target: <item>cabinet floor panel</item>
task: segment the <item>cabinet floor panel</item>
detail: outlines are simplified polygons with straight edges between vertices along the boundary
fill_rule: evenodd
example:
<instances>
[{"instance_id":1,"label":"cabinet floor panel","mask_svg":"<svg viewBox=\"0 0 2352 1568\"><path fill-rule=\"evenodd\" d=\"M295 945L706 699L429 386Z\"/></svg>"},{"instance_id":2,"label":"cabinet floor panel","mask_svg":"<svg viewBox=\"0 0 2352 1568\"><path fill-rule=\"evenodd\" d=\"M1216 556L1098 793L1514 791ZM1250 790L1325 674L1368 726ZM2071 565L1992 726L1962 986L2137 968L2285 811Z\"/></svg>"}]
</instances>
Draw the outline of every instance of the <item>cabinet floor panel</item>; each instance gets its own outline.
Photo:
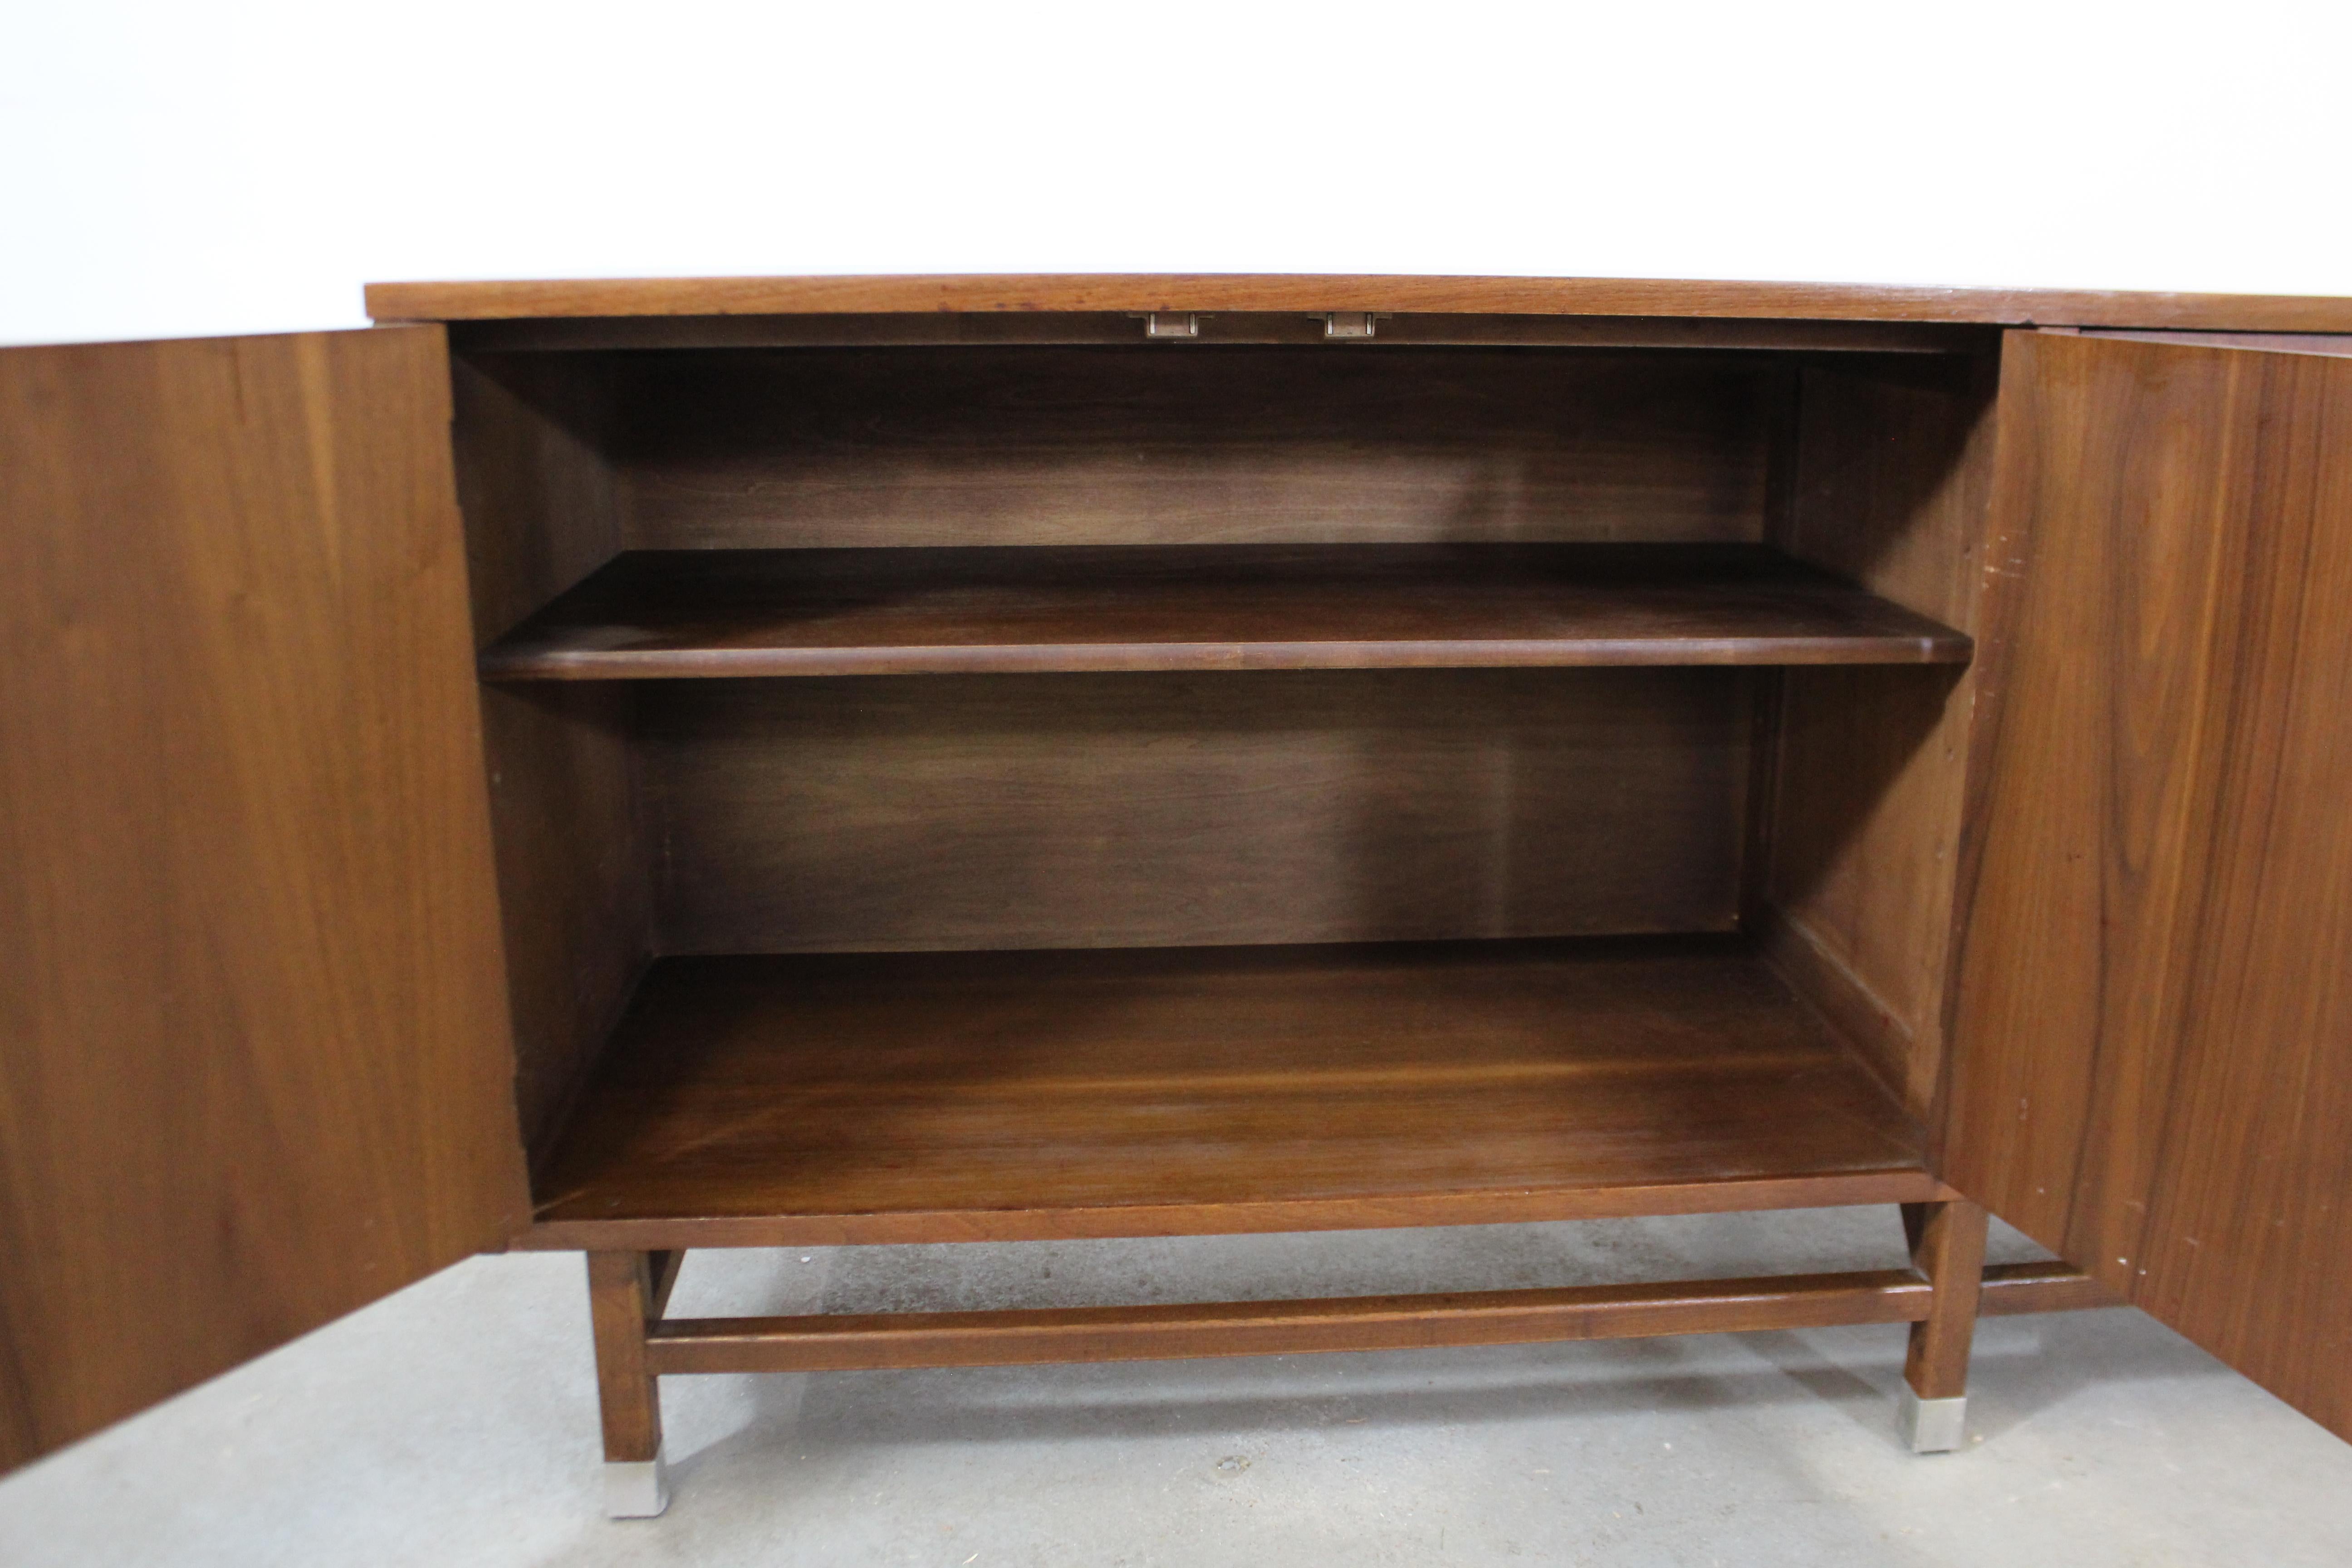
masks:
<instances>
[{"instance_id":1,"label":"cabinet floor panel","mask_svg":"<svg viewBox=\"0 0 2352 1568\"><path fill-rule=\"evenodd\" d=\"M1922 1133L1758 958L1724 938L1557 942L668 958L650 969L573 1123L541 1177L533 1246L652 1247L1109 1237L1497 1222L1931 1199L1944 1191L1925 1171Z\"/></svg>"},{"instance_id":2,"label":"cabinet floor panel","mask_svg":"<svg viewBox=\"0 0 2352 1568\"><path fill-rule=\"evenodd\" d=\"M1762 546L1675 544L1045 547L630 552L617 558L483 653L481 673L495 680L1028 671L1653 665L1966 663L1973 648L1966 636Z\"/></svg>"}]
</instances>

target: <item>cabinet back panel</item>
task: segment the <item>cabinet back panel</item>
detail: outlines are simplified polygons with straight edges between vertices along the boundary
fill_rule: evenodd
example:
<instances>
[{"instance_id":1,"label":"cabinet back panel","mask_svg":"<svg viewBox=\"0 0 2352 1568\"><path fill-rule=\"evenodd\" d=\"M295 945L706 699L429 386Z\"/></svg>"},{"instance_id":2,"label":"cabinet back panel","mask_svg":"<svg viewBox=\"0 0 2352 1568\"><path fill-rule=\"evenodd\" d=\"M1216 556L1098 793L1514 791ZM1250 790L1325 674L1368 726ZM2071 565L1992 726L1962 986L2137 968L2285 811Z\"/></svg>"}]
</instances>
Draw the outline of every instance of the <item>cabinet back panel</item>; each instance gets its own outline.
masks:
<instances>
[{"instance_id":1,"label":"cabinet back panel","mask_svg":"<svg viewBox=\"0 0 2352 1568\"><path fill-rule=\"evenodd\" d=\"M654 353L562 357L601 360L616 379L613 456L624 479L625 543L633 548L1286 542L1461 542L1528 540L1754 540L1761 537L1771 411L1789 385L1786 368L1758 358L1502 349L1286 348L1156 344L1128 347L898 348Z\"/></svg>"},{"instance_id":2,"label":"cabinet back panel","mask_svg":"<svg viewBox=\"0 0 2352 1568\"><path fill-rule=\"evenodd\" d=\"M639 737L659 842L662 950L672 953L1287 942L1731 930L1737 913L1748 674L1730 669L1234 673L671 682L642 700Z\"/></svg>"}]
</instances>

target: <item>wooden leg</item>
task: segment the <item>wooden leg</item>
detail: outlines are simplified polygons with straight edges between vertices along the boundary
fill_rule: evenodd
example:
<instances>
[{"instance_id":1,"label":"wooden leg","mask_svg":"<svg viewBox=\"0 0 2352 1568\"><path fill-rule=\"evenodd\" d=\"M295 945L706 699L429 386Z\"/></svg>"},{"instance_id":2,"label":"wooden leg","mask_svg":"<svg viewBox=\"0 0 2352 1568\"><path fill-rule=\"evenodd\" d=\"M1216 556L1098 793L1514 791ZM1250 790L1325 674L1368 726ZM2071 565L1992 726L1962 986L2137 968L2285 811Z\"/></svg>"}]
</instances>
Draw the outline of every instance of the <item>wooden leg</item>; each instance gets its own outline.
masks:
<instances>
[{"instance_id":1,"label":"wooden leg","mask_svg":"<svg viewBox=\"0 0 2352 1568\"><path fill-rule=\"evenodd\" d=\"M1927 1203L1905 1203L1898 1205L1907 1248L1911 1251L1916 1265L1917 1258L1917 1252L1929 1212L1936 1205Z\"/></svg>"},{"instance_id":2,"label":"wooden leg","mask_svg":"<svg viewBox=\"0 0 2352 1568\"><path fill-rule=\"evenodd\" d=\"M1963 1435L1967 1373L1981 1288L1988 1222L1984 1209L1958 1200L1937 1204L1904 1205L1904 1221L1914 1264L1933 1288L1929 1314L1912 1326L1906 1368L1906 1389L1902 1397L1902 1426L1915 1452L1944 1452L1960 1447Z\"/></svg>"},{"instance_id":3,"label":"wooden leg","mask_svg":"<svg viewBox=\"0 0 2352 1568\"><path fill-rule=\"evenodd\" d=\"M647 1324L655 1315L656 1257L638 1252L591 1252L587 1260L606 1466L606 1511L614 1518L654 1517L667 1507L657 1381L649 1367L646 1350Z\"/></svg>"}]
</instances>

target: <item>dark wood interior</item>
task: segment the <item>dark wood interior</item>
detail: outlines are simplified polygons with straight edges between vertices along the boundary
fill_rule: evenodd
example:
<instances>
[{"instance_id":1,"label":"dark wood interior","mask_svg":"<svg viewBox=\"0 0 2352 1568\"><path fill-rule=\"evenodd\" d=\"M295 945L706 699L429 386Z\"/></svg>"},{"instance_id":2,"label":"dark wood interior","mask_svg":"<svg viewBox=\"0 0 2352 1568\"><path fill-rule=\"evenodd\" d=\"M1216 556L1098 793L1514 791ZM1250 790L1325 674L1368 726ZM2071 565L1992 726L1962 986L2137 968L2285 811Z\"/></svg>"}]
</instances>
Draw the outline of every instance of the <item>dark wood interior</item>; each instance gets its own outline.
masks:
<instances>
[{"instance_id":1,"label":"dark wood interior","mask_svg":"<svg viewBox=\"0 0 2352 1568\"><path fill-rule=\"evenodd\" d=\"M1751 852L1759 875L1748 923L1780 965L1841 1026L1916 1115L1928 1116L1945 1063L1945 1008L1954 874L1978 690L1975 662L1934 671L1869 668L1788 668L1780 677L1758 784L1766 794ZM1786 500L1775 514L1770 538L1782 548L1905 608L1974 637L1980 622L1993 446L1996 364L1987 357L1846 358L1812 360L1801 373Z\"/></svg>"},{"instance_id":2,"label":"dark wood interior","mask_svg":"<svg viewBox=\"0 0 2352 1568\"><path fill-rule=\"evenodd\" d=\"M638 689L635 735L646 811L660 846L656 879L660 952L701 952L1206 944L1726 931L1737 923L1747 747L1747 672L1704 669L1383 671L969 677L660 683Z\"/></svg>"},{"instance_id":3,"label":"dark wood interior","mask_svg":"<svg viewBox=\"0 0 2352 1568\"><path fill-rule=\"evenodd\" d=\"M489 686L480 695L516 1057L516 1099L528 1148L535 1153L548 1147L653 951L652 840L644 825L625 689L518 692ZM610 457L609 377L547 355L501 360L493 375L461 356L451 361L454 440L477 649L600 566L622 548L619 493Z\"/></svg>"},{"instance_id":4,"label":"dark wood interior","mask_svg":"<svg viewBox=\"0 0 2352 1568\"><path fill-rule=\"evenodd\" d=\"M538 1186L544 1242L651 1247L1166 1234L1570 1217L1933 1197L1921 1131L1771 972L1734 940L1618 941L1575 943L1468 943L665 959L641 985L597 1082Z\"/></svg>"},{"instance_id":5,"label":"dark wood interior","mask_svg":"<svg viewBox=\"0 0 2352 1568\"><path fill-rule=\"evenodd\" d=\"M582 526L615 512L625 549L1303 543L1434 543L1760 540L1773 442L1772 421L1795 373L1787 356L1761 353L1618 353L1505 348L1181 346L1131 342L1123 346L876 347L475 355L475 371L597 451L612 487Z\"/></svg>"},{"instance_id":6,"label":"dark wood interior","mask_svg":"<svg viewBox=\"0 0 2352 1568\"><path fill-rule=\"evenodd\" d=\"M1057 1073L1185 1082L1237 1051L1322 1096L1336 1057L1386 1062L1383 1095L1416 1098L1361 1131L1421 1149L1375 1197L1402 1215L1512 1186L1580 1194L1546 1212L1632 1212L1873 1171L1917 1185L1940 1046L1942 928L1965 750L1990 345L1974 335L1654 334L1528 343L1404 317L1375 348L1231 321L1226 342L1011 342L1050 327L874 317L759 345L687 325L632 339L488 334L458 361L459 426L525 1113L546 1231L590 1246L604 1224L743 1222L812 1239L895 1205L894 1238L979 1234L966 1210L1044 1183L1013 1207L1127 1214L1034 1226L1229 1226L1227 1200L1254 1184L1288 1223L1322 1224L1317 1161L1245 1097L1182 1101L1206 1169L1098 1176L1125 1194L1094 1204L1048 1190L1094 1160L1023 1095L1071 996L1129 973L1135 1027L1077 1037ZM902 1125L855 1087L880 1065L1037 1123L987 1158L947 1137L896 1198L857 1185ZM1717 942L1681 973L1681 1002L1533 950L1297 946L1681 936ZM1449 1028L1387 1024L1360 1004L1385 985L1436 995L1474 972L1499 992ZM805 1093L839 1096L837 1145L778 1132ZM1555 1079L1474 1064L1564 1060L1618 1050L1620 1068ZM1256 978L1228 994L1184 966L1238 966ZM1151 989L1179 973L1206 988L1181 1007ZM1148 1020L1172 1005L1204 1038ZM1769 1116L1728 1131L1734 1102Z\"/></svg>"},{"instance_id":7,"label":"dark wood interior","mask_svg":"<svg viewBox=\"0 0 2352 1568\"><path fill-rule=\"evenodd\" d=\"M634 552L621 556L483 653L481 672L495 680L1106 670L1965 663L1968 637L1760 545L1370 545L1355 544Z\"/></svg>"}]
</instances>

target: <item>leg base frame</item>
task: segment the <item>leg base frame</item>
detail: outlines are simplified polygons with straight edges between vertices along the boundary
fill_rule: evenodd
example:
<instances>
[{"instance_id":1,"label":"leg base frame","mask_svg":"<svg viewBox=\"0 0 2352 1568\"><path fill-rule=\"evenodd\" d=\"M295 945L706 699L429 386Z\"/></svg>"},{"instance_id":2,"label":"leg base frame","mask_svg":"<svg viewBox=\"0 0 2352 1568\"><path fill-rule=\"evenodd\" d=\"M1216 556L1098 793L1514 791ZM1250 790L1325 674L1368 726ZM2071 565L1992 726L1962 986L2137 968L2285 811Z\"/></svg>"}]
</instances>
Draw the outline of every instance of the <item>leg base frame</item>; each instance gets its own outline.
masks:
<instances>
[{"instance_id":1,"label":"leg base frame","mask_svg":"<svg viewBox=\"0 0 2352 1568\"><path fill-rule=\"evenodd\" d=\"M1527 1343L1877 1323L1916 1325L1902 1407L1903 1431L1917 1452L1948 1451L1961 1443L1968 1330L1977 1315L2062 1310L2114 1304L2104 1288L2061 1264L1980 1265L1981 1213L1939 1215L1919 1205L1916 1267L1906 1269L1615 1286L1399 1296L983 1311L677 1319L665 1315L680 1254L592 1253L592 1287L607 1454L656 1454L653 1460L607 1463L607 1511L618 1518L653 1517L665 1507L657 1387L662 1375L987 1366ZM1952 1396L1920 1399L1916 1388L1922 1380Z\"/></svg>"}]
</instances>

